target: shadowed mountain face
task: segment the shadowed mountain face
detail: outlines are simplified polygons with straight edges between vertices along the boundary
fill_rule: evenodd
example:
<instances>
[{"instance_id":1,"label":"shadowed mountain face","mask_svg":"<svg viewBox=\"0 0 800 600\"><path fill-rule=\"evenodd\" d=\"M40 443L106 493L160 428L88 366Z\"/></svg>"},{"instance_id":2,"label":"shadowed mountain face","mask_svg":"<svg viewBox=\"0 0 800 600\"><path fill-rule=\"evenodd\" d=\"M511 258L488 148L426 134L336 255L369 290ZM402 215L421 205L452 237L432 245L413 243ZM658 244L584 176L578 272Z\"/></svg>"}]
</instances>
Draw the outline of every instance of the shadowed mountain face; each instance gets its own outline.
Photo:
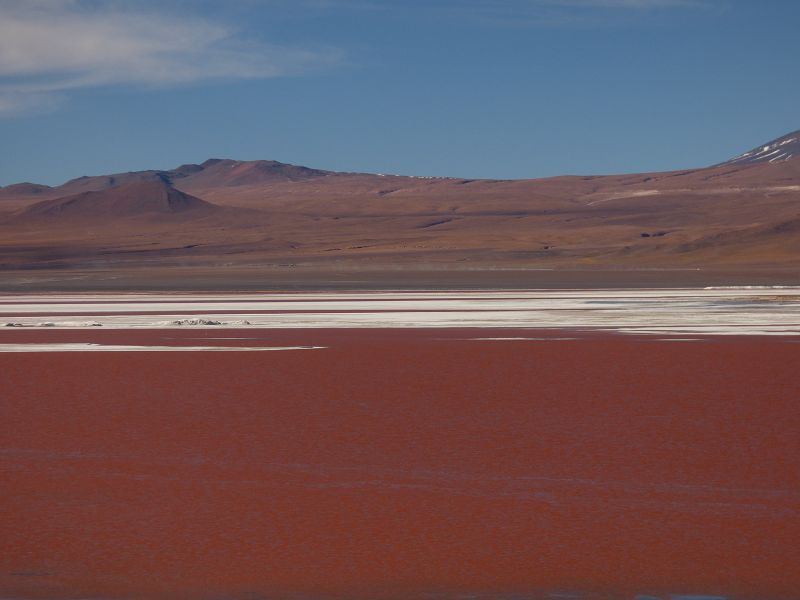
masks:
<instances>
[{"instance_id":1,"label":"shadowed mountain face","mask_svg":"<svg viewBox=\"0 0 800 600\"><path fill-rule=\"evenodd\" d=\"M458 270L462 271L596 269L631 270L666 269L748 269L795 268L800 262L800 151L795 152L800 133L786 135L736 159L712 167L671 172L607 176L561 177L533 180L478 180L328 172L271 161L209 160L199 165L188 164L168 171L145 171L76 179L56 187L21 184L0 189L0 270L77 270L101 264L108 269L164 268L227 269L312 269L316 271Z\"/></svg>"}]
</instances>

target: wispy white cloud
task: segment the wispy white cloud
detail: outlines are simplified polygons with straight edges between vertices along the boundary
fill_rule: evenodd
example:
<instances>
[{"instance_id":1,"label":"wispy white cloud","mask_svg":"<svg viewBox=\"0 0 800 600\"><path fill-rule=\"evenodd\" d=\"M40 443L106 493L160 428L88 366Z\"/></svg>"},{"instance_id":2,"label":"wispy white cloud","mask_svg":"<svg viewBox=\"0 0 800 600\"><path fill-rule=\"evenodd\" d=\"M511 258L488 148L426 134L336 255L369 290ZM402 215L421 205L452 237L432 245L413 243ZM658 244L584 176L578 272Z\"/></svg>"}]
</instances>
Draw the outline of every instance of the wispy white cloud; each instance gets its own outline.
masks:
<instances>
[{"instance_id":1,"label":"wispy white cloud","mask_svg":"<svg viewBox=\"0 0 800 600\"><path fill-rule=\"evenodd\" d=\"M174 15L153 8L134 10L126 9L125 5L100 2L89 4L76 0L4 0L0 5L0 114L14 114L52 107L70 91L83 88L120 85L163 86L212 80L258 79L290 75L337 63L342 54L334 49L295 48L270 44L243 36L235 27L194 16Z\"/></svg>"}]
</instances>

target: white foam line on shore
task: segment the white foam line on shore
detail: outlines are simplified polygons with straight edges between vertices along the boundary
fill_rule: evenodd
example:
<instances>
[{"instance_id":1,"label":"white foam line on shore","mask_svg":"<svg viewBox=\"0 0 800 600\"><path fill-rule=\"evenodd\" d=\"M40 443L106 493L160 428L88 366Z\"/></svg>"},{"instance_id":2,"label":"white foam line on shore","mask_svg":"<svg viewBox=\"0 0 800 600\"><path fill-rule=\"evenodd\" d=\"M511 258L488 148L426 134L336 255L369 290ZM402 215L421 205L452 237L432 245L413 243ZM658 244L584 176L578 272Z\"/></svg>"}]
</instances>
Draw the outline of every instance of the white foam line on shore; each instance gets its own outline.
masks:
<instances>
[{"instance_id":1,"label":"white foam line on shore","mask_svg":"<svg viewBox=\"0 0 800 600\"><path fill-rule=\"evenodd\" d=\"M0 344L0 352L124 352L195 352L199 351L212 352L239 352L325 349L325 346L297 346L275 347L244 347L188 346L149 346L127 345L109 345L90 343L32 343L28 344Z\"/></svg>"}]
</instances>

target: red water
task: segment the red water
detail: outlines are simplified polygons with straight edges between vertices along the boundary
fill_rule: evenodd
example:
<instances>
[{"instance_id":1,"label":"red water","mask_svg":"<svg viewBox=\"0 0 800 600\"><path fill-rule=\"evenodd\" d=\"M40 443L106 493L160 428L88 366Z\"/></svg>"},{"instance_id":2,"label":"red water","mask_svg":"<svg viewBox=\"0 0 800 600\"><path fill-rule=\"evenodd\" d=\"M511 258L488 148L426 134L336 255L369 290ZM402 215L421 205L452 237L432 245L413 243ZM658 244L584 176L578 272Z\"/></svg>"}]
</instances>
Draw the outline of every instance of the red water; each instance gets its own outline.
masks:
<instances>
[{"instance_id":1,"label":"red water","mask_svg":"<svg viewBox=\"0 0 800 600\"><path fill-rule=\"evenodd\" d=\"M800 587L800 344L775 338L681 342L594 335L575 341L467 342L466 337L541 336L537 332L428 330L248 331L3 332L3 341L102 341L106 343L210 343L189 338L232 335L265 338L214 344L329 345L328 349L261 353L74 353L0 354L0 598L254 598L258 597L449 598L471 593L541 597L556 591L571 591L611 598L688 593L755 598L798 598Z\"/></svg>"}]
</instances>

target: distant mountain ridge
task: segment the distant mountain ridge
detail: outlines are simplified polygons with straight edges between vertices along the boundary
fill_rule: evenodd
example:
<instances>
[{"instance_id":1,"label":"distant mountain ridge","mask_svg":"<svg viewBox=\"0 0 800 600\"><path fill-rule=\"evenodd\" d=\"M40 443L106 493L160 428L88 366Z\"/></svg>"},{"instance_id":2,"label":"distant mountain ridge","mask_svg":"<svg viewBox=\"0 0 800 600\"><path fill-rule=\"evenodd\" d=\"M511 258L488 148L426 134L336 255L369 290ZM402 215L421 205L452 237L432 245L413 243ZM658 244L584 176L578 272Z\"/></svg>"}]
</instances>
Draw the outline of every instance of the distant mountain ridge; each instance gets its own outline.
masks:
<instances>
[{"instance_id":1,"label":"distant mountain ridge","mask_svg":"<svg viewBox=\"0 0 800 600\"><path fill-rule=\"evenodd\" d=\"M199 164L190 163L168 170L145 170L93 176L80 176L57 186L50 186L28 182L18 183L0 187L0 197L17 197L39 195L66 195L89 191L97 191L143 181L163 182L168 185L186 187L187 190L276 184L281 183L301 182L323 177L352 175L390 177L404 177L379 174L338 172L318 169L271 160L261 160L245 161L229 159L211 158ZM731 165L742 167L763 164L772 164L800 160L800 129L761 145L736 157L708 168ZM416 179L455 179L451 178L412 177Z\"/></svg>"},{"instance_id":2,"label":"distant mountain ridge","mask_svg":"<svg viewBox=\"0 0 800 600\"><path fill-rule=\"evenodd\" d=\"M572 268L651 269L740 268L796 268L800 261L800 132L794 132L717 166L676 171L599 176L568 176L523 180L458 179L334 172L276 162L213 159L168 170L150 170L74 179L54 188L25 182L0 189L0 271L107 269L164 269L169 279L173 269L315 269L321 271L419 269L551 270Z\"/></svg>"},{"instance_id":3,"label":"distant mountain ridge","mask_svg":"<svg viewBox=\"0 0 800 600\"><path fill-rule=\"evenodd\" d=\"M83 176L70 180L55 188L66 194L101 190L137 182L161 182L171 186L180 181L202 184L212 182L218 186L233 186L271 183L281 181L301 181L312 178L330 175L331 172L269 160L243 161L227 159L210 159L200 164L185 164L170 170L146 170L98 176Z\"/></svg>"}]
</instances>

